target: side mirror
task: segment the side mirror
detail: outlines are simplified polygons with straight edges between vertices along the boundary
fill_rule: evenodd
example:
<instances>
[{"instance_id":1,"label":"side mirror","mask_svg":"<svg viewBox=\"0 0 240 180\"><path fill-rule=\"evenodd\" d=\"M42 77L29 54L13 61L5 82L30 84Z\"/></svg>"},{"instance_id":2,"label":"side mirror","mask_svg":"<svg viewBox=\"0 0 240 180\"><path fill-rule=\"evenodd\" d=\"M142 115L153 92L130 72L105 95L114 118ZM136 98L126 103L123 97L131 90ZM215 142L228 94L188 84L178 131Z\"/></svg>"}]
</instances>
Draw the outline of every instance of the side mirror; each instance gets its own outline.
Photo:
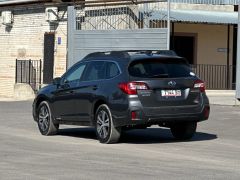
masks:
<instances>
[{"instance_id":1,"label":"side mirror","mask_svg":"<svg viewBox=\"0 0 240 180\"><path fill-rule=\"evenodd\" d=\"M56 86L60 85L61 79L60 77L56 77L58 78L54 78L53 81L53 85L58 85Z\"/></svg>"}]
</instances>

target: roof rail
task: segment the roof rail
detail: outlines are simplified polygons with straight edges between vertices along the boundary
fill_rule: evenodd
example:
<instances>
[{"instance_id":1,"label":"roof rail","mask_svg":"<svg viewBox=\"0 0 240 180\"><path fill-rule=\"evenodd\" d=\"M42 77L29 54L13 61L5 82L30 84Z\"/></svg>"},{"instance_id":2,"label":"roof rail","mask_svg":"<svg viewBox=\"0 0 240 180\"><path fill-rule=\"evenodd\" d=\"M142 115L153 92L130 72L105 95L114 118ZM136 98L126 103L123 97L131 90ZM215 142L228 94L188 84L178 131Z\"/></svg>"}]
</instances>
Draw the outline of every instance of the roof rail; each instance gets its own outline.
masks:
<instances>
[{"instance_id":1,"label":"roof rail","mask_svg":"<svg viewBox=\"0 0 240 180\"><path fill-rule=\"evenodd\" d=\"M111 56L122 57L126 58L130 57L130 53L146 54L149 55L155 54L164 55L173 56L177 56L176 52L171 50L125 50L121 51L113 51L97 52L91 53L87 55L84 59L87 59L92 58L98 56L96 57L103 56Z\"/></svg>"},{"instance_id":2,"label":"roof rail","mask_svg":"<svg viewBox=\"0 0 240 180\"><path fill-rule=\"evenodd\" d=\"M167 55L174 56L178 56L176 52L172 50L161 50L157 51L157 54Z\"/></svg>"},{"instance_id":3,"label":"roof rail","mask_svg":"<svg viewBox=\"0 0 240 180\"><path fill-rule=\"evenodd\" d=\"M104 53L102 52L93 52L95 53L91 53L85 56L84 59L92 58L92 57L104 55Z\"/></svg>"},{"instance_id":4,"label":"roof rail","mask_svg":"<svg viewBox=\"0 0 240 180\"><path fill-rule=\"evenodd\" d=\"M159 54L173 56L177 56L177 53L175 51L171 50L129 50L125 51L121 51L124 52L128 52L126 53L133 52L144 54L150 54L148 55L153 54Z\"/></svg>"},{"instance_id":5,"label":"roof rail","mask_svg":"<svg viewBox=\"0 0 240 180\"><path fill-rule=\"evenodd\" d=\"M128 51L108 51L104 52L96 52L88 54L86 57L83 58L86 59L92 58L98 56L98 57L101 56L112 56L123 57L127 58L125 57L130 57L128 53Z\"/></svg>"}]
</instances>

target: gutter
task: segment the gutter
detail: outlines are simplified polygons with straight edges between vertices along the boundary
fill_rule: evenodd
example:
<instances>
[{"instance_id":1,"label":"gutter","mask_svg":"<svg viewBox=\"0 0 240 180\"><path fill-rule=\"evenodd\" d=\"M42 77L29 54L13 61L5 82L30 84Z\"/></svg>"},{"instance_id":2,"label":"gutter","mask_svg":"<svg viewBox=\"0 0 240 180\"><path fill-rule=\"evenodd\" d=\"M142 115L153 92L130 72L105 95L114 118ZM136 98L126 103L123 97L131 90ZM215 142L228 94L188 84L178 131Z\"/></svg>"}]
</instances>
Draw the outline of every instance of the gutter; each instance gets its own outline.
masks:
<instances>
[{"instance_id":1,"label":"gutter","mask_svg":"<svg viewBox=\"0 0 240 180\"><path fill-rule=\"evenodd\" d=\"M34 4L38 3L51 2L51 0L10 0L12 1L8 1L0 2L0 6L11 6L15 5L28 4Z\"/></svg>"}]
</instances>

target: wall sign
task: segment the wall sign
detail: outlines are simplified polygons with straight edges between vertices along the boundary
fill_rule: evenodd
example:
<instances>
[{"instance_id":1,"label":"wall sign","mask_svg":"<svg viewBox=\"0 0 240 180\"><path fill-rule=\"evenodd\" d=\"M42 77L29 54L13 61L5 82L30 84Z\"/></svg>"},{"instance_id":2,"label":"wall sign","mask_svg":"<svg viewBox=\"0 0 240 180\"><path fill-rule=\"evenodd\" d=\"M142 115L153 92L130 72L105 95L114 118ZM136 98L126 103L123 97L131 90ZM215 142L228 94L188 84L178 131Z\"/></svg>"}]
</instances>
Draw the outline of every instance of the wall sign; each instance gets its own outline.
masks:
<instances>
[{"instance_id":1,"label":"wall sign","mask_svg":"<svg viewBox=\"0 0 240 180\"><path fill-rule=\"evenodd\" d=\"M217 52L220 52L227 53L228 49L229 48L219 48L218 47Z\"/></svg>"},{"instance_id":2,"label":"wall sign","mask_svg":"<svg viewBox=\"0 0 240 180\"><path fill-rule=\"evenodd\" d=\"M62 43L62 38L60 37L58 37L58 45L61 45Z\"/></svg>"}]
</instances>

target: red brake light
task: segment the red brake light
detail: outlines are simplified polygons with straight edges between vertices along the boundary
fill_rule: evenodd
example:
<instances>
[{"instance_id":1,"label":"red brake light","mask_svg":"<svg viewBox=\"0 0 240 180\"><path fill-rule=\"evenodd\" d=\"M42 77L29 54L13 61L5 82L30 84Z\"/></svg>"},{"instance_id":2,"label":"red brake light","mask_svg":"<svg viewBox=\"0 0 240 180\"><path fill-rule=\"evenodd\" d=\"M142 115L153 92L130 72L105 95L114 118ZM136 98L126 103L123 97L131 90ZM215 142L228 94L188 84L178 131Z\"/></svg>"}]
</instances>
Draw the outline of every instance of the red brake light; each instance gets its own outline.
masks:
<instances>
[{"instance_id":1,"label":"red brake light","mask_svg":"<svg viewBox=\"0 0 240 180\"><path fill-rule=\"evenodd\" d=\"M194 84L194 88L199 88L201 92L205 92L206 86L205 88L205 83L201 80L196 80Z\"/></svg>"},{"instance_id":2,"label":"red brake light","mask_svg":"<svg viewBox=\"0 0 240 180\"><path fill-rule=\"evenodd\" d=\"M142 82L130 82L128 83L121 83L119 84L119 88L125 93L131 95L135 95L137 94L137 90L147 90L149 89L147 85L148 84L146 84Z\"/></svg>"}]
</instances>

